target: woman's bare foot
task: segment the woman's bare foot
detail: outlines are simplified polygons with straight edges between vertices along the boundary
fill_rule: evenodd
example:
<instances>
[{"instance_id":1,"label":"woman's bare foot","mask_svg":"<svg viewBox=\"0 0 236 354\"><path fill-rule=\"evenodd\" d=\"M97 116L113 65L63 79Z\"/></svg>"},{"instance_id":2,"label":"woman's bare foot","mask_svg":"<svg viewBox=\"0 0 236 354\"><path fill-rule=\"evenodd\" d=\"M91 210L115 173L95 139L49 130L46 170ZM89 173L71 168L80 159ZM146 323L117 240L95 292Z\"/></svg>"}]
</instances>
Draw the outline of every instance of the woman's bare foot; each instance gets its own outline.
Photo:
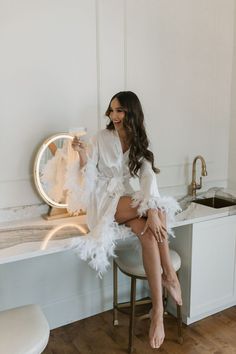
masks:
<instances>
[{"instance_id":1,"label":"woman's bare foot","mask_svg":"<svg viewBox=\"0 0 236 354\"><path fill-rule=\"evenodd\" d=\"M154 312L151 311L150 313L151 321L149 332L149 336L150 346L153 348L159 348L163 342L165 337L163 321L163 315L155 315Z\"/></svg>"},{"instance_id":2,"label":"woman's bare foot","mask_svg":"<svg viewBox=\"0 0 236 354\"><path fill-rule=\"evenodd\" d=\"M182 306L182 300L181 289L179 281L175 272L171 277L162 275L162 284L167 290L170 294L174 301L180 306Z\"/></svg>"}]
</instances>

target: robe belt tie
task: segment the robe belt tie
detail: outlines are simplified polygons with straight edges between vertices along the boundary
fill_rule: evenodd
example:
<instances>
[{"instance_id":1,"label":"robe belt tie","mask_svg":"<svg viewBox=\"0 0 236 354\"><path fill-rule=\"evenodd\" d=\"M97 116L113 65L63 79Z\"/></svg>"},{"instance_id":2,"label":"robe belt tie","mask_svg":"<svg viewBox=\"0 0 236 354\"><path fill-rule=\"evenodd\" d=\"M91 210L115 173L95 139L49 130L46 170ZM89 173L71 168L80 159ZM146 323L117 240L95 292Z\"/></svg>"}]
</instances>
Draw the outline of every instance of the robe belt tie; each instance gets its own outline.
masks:
<instances>
[{"instance_id":1,"label":"robe belt tie","mask_svg":"<svg viewBox=\"0 0 236 354\"><path fill-rule=\"evenodd\" d=\"M99 176L99 178L103 179L108 181L107 189L107 193L108 191L109 195L113 195L122 194L124 191L124 187L123 183L124 179L123 177L117 176L111 177Z\"/></svg>"}]
</instances>

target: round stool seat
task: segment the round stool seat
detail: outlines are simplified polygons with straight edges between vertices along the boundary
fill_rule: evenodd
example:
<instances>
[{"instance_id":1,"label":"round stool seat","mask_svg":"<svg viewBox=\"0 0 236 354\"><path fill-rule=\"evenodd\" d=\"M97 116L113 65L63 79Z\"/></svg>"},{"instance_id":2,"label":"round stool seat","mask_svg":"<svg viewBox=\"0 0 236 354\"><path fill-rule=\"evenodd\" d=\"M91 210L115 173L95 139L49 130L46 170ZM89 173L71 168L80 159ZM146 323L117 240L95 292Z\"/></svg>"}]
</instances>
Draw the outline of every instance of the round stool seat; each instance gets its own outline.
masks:
<instances>
[{"instance_id":1,"label":"round stool seat","mask_svg":"<svg viewBox=\"0 0 236 354\"><path fill-rule=\"evenodd\" d=\"M37 305L28 305L3 311L0 312L0 353L5 354L37 354L42 353L48 342L49 336L49 326L47 321L39 306Z\"/></svg>"},{"instance_id":2,"label":"round stool seat","mask_svg":"<svg viewBox=\"0 0 236 354\"><path fill-rule=\"evenodd\" d=\"M129 248L125 250L119 250L116 252L117 256L118 257L114 259L117 265L120 269L120 270L129 275L133 275L139 277L146 277L146 274L143 265L142 257L141 252L137 251L137 249L133 248ZM176 272L180 269L181 263L181 259L177 252L173 250L170 250L170 255L173 267Z\"/></svg>"}]
</instances>

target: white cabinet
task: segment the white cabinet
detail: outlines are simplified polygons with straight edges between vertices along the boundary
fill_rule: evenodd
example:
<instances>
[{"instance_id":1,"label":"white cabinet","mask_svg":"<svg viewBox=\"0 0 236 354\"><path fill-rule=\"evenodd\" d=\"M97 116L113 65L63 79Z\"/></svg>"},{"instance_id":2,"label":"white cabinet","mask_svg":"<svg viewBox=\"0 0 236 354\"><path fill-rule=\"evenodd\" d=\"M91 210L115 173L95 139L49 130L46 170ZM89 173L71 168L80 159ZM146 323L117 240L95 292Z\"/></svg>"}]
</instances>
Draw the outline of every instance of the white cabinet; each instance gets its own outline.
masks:
<instances>
[{"instance_id":1,"label":"white cabinet","mask_svg":"<svg viewBox=\"0 0 236 354\"><path fill-rule=\"evenodd\" d=\"M184 322L188 324L236 304L236 215L224 217L175 228L176 238L170 241L171 248L175 249L180 254L182 261L182 265L179 273L183 296L183 314Z\"/></svg>"}]
</instances>

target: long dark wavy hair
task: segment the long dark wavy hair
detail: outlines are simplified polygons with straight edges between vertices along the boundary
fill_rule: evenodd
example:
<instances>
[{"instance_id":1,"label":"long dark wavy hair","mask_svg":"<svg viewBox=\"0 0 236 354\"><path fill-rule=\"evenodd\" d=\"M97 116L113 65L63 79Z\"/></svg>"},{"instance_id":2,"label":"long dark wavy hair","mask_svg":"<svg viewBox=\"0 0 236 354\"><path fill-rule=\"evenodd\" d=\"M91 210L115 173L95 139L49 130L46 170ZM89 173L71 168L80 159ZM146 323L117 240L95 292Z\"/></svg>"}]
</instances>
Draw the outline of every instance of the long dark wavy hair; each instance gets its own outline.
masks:
<instances>
[{"instance_id":1,"label":"long dark wavy hair","mask_svg":"<svg viewBox=\"0 0 236 354\"><path fill-rule=\"evenodd\" d=\"M115 99L117 99L125 113L125 117L123 121L123 125L126 131L128 142L130 147L129 156L129 168L131 176L138 176L138 172L140 168L142 163L142 159L144 158L150 162L153 170L156 174L160 172L160 170L154 166L154 156L152 152L148 149L149 143L147 136L146 131L144 124L144 116L141 104L136 94L130 91L123 91L114 95L111 99L108 107L105 114L108 117L110 117L111 109L111 102ZM112 120L109 121L106 127L109 130L115 130Z\"/></svg>"}]
</instances>

